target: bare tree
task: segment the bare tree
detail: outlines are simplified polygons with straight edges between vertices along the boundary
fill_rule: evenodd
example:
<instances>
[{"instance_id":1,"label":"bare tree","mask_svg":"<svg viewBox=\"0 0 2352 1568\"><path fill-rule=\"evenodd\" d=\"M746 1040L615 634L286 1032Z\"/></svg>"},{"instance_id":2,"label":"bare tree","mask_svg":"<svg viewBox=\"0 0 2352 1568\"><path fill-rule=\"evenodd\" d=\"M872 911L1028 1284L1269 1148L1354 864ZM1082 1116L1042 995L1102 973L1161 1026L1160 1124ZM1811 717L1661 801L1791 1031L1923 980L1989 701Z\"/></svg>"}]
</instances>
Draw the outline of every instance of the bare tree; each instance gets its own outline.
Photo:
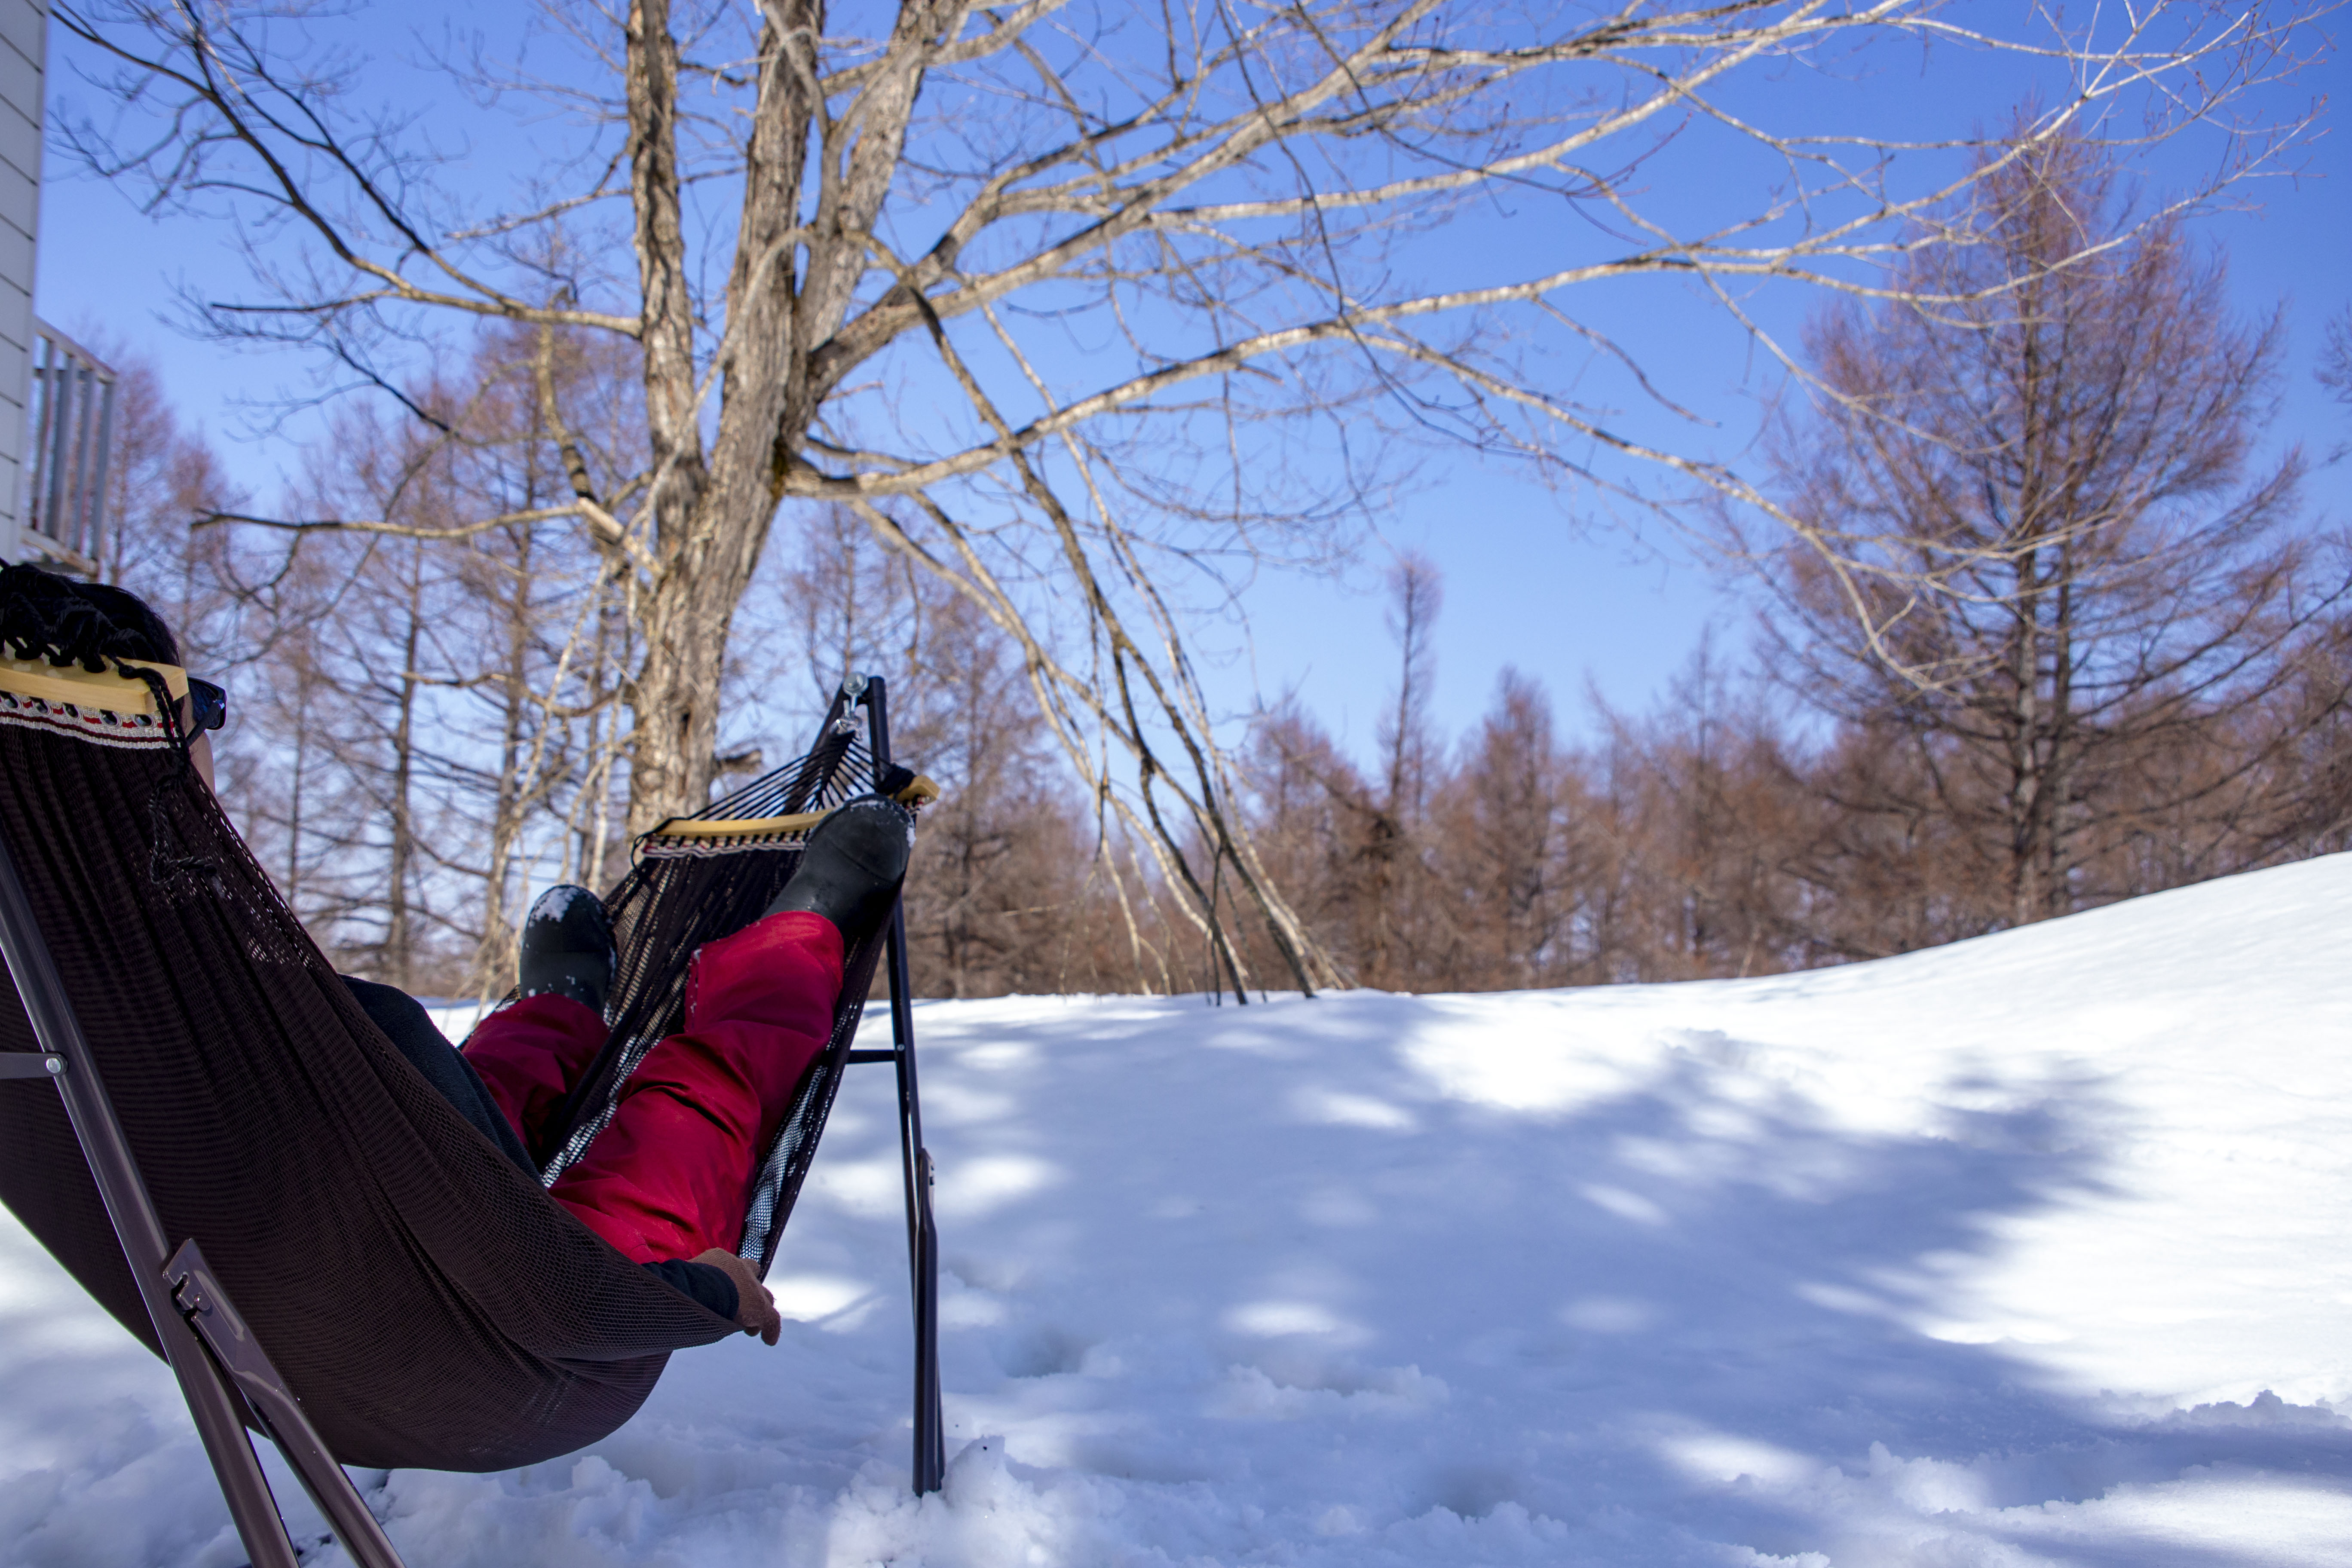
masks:
<instances>
[{"instance_id":1,"label":"bare tree","mask_svg":"<svg viewBox=\"0 0 2352 1568\"><path fill-rule=\"evenodd\" d=\"M835 500L1013 638L1055 743L1095 795L1149 846L1238 994L1247 979L1217 907L1233 884L1299 984L1328 984L1338 973L1273 885L1229 802L1236 783L1187 647L1257 560L1318 552L1381 486L1398 437L1454 441L1640 494L1609 460L1644 462L1760 500L1726 468L1634 441L1572 389L1586 364L1620 353L1567 302L1584 286L1644 277L1692 279L1736 313L1749 284L1780 279L1870 295L1918 237L1915 220L2058 137L2216 129L2225 145L2183 208L2275 158L2300 129L2226 118L2232 100L2316 48L2297 0L2231 9L2178 0L2084 23L2029 8L2001 35L1923 0L1483 8L1435 0L1309 0L1252 10L1027 0L993 10L946 0L875 6L840 33L817 0L631 0L625 9L550 0L548 29L574 47L577 69L472 73L467 86L555 102L577 128L570 155L519 173L520 202L477 211L412 114L365 110L360 65L335 53L331 10L292 0L180 6L92 0L54 13L125 119L71 142L103 174L147 181L148 199L235 215L257 289L202 314L217 332L312 346L343 376L402 399L391 358L453 316L615 335L639 354L644 437L635 466L599 478L574 455L569 413L551 402L548 432L567 455L568 498L448 529L571 517L630 584L630 826L700 804L719 768L719 703L729 631L782 500ZM2045 68L2066 95L2021 142L1979 162L1945 157L1972 139L1898 142L1807 121L1807 92L1785 92L1763 121L1724 106L1731 83L1862 47L1935 46ZM1685 133L1760 151L1780 178L1685 225L1647 190L1644 161ZM1428 258L1412 235L1497 198L1591 220L1572 251L1517 270L1507 255ZM1360 462L1319 485L1295 458L1319 419L1354 425ZM379 514L308 520L362 529L412 528Z\"/></svg>"},{"instance_id":2,"label":"bare tree","mask_svg":"<svg viewBox=\"0 0 2352 1568\"><path fill-rule=\"evenodd\" d=\"M1769 692L1726 660L1709 629L1652 710L1635 717L1594 700L1606 739L1584 771L1604 774L1614 808L1611 831L1620 843L1615 873L1622 889L1608 960L1609 978L1658 980L1738 976L1803 966L1819 959L1808 947L1809 923L1786 866L1811 826L1808 789Z\"/></svg>"},{"instance_id":3,"label":"bare tree","mask_svg":"<svg viewBox=\"0 0 2352 1568\"><path fill-rule=\"evenodd\" d=\"M569 484L539 426L540 384L551 381L589 408L613 369L530 327L491 333L447 384L416 383L402 393L431 422L388 422L358 406L337 411L332 438L307 451L303 495L313 510L362 505L398 523L398 531L327 531L290 558L225 528L179 529L184 540L247 571L275 554L277 574L266 584L225 579L224 592L243 606L233 755L265 754L278 765L225 774L224 794L324 947L360 971L438 994L498 994L512 983L514 921L533 883L594 874L614 837L609 788L616 661L607 657L619 595L600 555L546 519L447 533L464 517L520 510Z\"/></svg>"},{"instance_id":4,"label":"bare tree","mask_svg":"<svg viewBox=\"0 0 2352 1568\"><path fill-rule=\"evenodd\" d=\"M1436 665L1434 632L1443 600L1443 578L1426 556L1404 552L1387 572L1387 628L1397 647L1398 679L1375 727L1376 764L1369 780L1295 700L1260 714L1243 773L1249 784L1253 844L1262 833L1293 897L1306 900L1307 928L1352 983L1397 990L1426 989L1429 975L1451 968L1449 908L1431 873L1430 806L1447 788L1446 747L1430 715Z\"/></svg>"},{"instance_id":5,"label":"bare tree","mask_svg":"<svg viewBox=\"0 0 2352 1568\"><path fill-rule=\"evenodd\" d=\"M922 994L954 997L1068 991L1172 990L1163 890L1112 822L1092 821L1053 757L1050 735L1026 689L1019 647L961 595L879 543L847 508L824 507L796 520L798 535L754 586L739 641L746 655L740 690L801 691L805 700L783 705L797 736L824 710L841 672L881 668L892 672L894 742L901 757L919 763L946 791L926 815L909 878L908 923L913 984Z\"/></svg>"},{"instance_id":6,"label":"bare tree","mask_svg":"<svg viewBox=\"0 0 2352 1568\"><path fill-rule=\"evenodd\" d=\"M1433 732L1430 713L1436 670L1433 628L1443 607L1443 577L1433 563L1419 551L1402 553L1387 574L1390 604L1387 626L1399 651L1399 678L1392 706L1382 718L1376 739L1383 758L1387 796L1402 823L1417 820L1424 811L1442 745Z\"/></svg>"},{"instance_id":7,"label":"bare tree","mask_svg":"<svg viewBox=\"0 0 2352 1568\"><path fill-rule=\"evenodd\" d=\"M2330 389L2338 403L2352 408L2352 307L2347 307L2327 323L2324 343L2315 374L2317 381ZM2339 445L2335 455L2339 461L2347 450Z\"/></svg>"},{"instance_id":8,"label":"bare tree","mask_svg":"<svg viewBox=\"0 0 2352 1568\"><path fill-rule=\"evenodd\" d=\"M925 994L952 997L1069 989L1074 971L1086 989L1102 988L1091 960L1088 916L1108 911L1098 883L1090 900L1087 871L1116 851L1110 843L1088 851L1082 816L1069 798L1065 774L1053 764L1042 721L1019 683L1019 652L961 598L941 596L929 607L917 656L907 662L908 689L919 697L903 725L904 745L952 787L928 817L910 873L908 942Z\"/></svg>"},{"instance_id":9,"label":"bare tree","mask_svg":"<svg viewBox=\"0 0 2352 1568\"><path fill-rule=\"evenodd\" d=\"M2285 533L2302 465L2296 454L2242 484L2274 394L2277 323L2237 325L2221 310L2223 264L2199 256L2175 220L2137 226L2120 212L2111 161L2098 147L2069 138L2037 142L1975 186L1967 219L1982 243L1922 252L1897 275L1914 294L1957 303L1900 301L1831 313L1810 340L1829 399L1815 420L1787 431L1775 454L1781 508L1885 570L1864 581L1832 571L1811 551L1784 552L1779 574L1782 664L1801 694L1909 756L1899 765L1858 758L1848 809L1957 822L2003 891L1998 920L2019 924L2077 907L2086 851L2132 816L2234 809L2231 785L2321 715L2303 710L2284 727L2229 736L2220 720L2269 710L2343 586L2339 575L2315 578L2310 542ZM2175 768L2179 752L2232 743L2232 765ZM1845 607L1856 593L1867 603L1865 639ZM1923 596L1915 584L1930 578L1952 591Z\"/></svg>"},{"instance_id":10,"label":"bare tree","mask_svg":"<svg viewBox=\"0 0 2352 1568\"><path fill-rule=\"evenodd\" d=\"M1281 889L1298 918L1351 983L1359 967L1351 927L1358 910L1356 848L1362 828L1362 814L1354 803L1369 795L1361 776L1310 711L1293 697L1259 716L1237 767L1252 842L1271 880ZM1279 959L1252 941L1253 932L1243 937L1255 960Z\"/></svg>"},{"instance_id":11,"label":"bare tree","mask_svg":"<svg viewBox=\"0 0 2352 1568\"><path fill-rule=\"evenodd\" d=\"M1447 988L1526 988L1562 983L1570 973L1570 930L1575 889L1567 883L1576 863L1569 850L1566 798L1569 769L1554 737L1552 706L1541 685L1507 666L1498 677L1493 704L1465 745L1460 766L1441 793L1435 811L1435 866L1457 937Z\"/></svg>"},{"instance_id":12,"label":"bare tree","mask_svg":"<svg viewBox=\"0 0 2352 1568\"><path fill-rule=\"evenodd\" d=\"M100 579L131 588L158 608L173 627L192 665L216 669L236 658L240 598L226 537L191 533L191 517L242 505L246 498L230 484L218 455L201 432L185 428L154 366L144 353L100 335L93 338L118 372L111 448L98 561Z\"/></svg>"}]
</instances>

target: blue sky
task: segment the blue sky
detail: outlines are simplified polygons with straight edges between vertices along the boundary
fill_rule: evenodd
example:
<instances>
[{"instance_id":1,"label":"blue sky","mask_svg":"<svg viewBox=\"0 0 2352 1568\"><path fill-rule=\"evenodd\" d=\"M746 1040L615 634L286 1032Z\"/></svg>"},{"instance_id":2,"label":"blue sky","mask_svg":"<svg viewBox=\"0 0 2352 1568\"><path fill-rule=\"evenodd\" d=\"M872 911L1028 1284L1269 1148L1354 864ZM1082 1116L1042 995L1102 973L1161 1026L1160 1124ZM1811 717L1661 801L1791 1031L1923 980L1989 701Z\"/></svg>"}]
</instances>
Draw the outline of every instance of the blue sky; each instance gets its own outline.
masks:
<instances>
[{"instance_id":1,"label":"blue sky","mask_svg":"<svg viewBox=\"0 0 2352 1568\"><path fill-rule=\"evenodd\" d=\"M1710 620L1738 637L1749 621L1736 579L1708 569L1659 525L1580 491L1552 491L1524 471L1436 447L1422 458L1418 478L1346 577L1262 575L1249 589L1250 636L1209 662L1212 694L1230 710L1293 689L1353 745L1367 747L1394 670L1375 581L1388 546L1424 551L1446 574L1435 715L1449 734L1473 724L1506 663L1543 679L1575 728L1588 682L1619 706L1640 706L1687 658ZM81 176L53 153L45 186L37 309L71 332L97 331L152 355L178 404L217 438L238 475L265 500L298 466L317 420L297 416L273 435L257 435L237 406L310 390L309 365L295 358L233 353L182 335L168 324L176 289L215 298L236 292L240 269L223 225L188 217L149 220L118 190ZM2231 253L2232 308L2248 312L2286 305L2290 328L2284 405L2273 444L2300 441L2317 457L2352 438L2352 421L2309 377L2321 324L2352 300L2346 153L2329 115L2300 159L2300 177L2267 181L2245 193L2254 205L2202 218L2199 232ZM1776 375L1721 310L1691 287L1659 280L1575 299L1581 316L1622 339L1673 395L1712 423L1695 426L1628 408L1628 423L1689 453L1737 457ZM2000 120L2027 84L2014 69L1979 56L1891 51L1845 61L1835 71L1763 76L1735 89L1735 106L1806 93L1830 121L1950 133ZM533 135L483 118L437 77L416 68L416 31L444 18L484 30L493 48L511 48L525 6L385 6L353 24L361 45L375 56L367 88L442 116L471 142L473 172L513 166ZM1676 214L1726 213L1750 202L1768 172L1710 143L1664 156L1648 172L1655 198ZM1535 266L1577 239L1557 210L1498 208L1433 239ZM2272 92L2258 107L2284 116L2331 90L2344 68L2333 60ZM2152 191L2191 178L2212 144L2190 141L2161 152L2146 173ZM2345 468L2320 471L2307 491L2314 521L2347 521ZM1752 301L1771 330L1791 335L1812 300L1788 288ZM65 58L52 58L52 108L95 105Z\"/></svg>"}]
</instances>

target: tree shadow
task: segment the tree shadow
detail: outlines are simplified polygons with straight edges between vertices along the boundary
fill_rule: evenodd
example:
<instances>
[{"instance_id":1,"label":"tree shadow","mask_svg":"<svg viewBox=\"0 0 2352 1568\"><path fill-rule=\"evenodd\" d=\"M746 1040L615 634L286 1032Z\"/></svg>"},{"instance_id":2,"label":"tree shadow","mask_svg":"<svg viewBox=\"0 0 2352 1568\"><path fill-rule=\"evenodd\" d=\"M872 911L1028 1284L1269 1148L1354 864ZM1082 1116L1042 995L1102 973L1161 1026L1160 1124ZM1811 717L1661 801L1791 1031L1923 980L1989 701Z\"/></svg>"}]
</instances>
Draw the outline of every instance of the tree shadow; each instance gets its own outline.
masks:
<instances>
[{"instance_id":1,"label":"tree shadow","mask_svg":"<svg viewBox=\"0 0 2352 1568\"><path fill-rule=\"evenodd\" d=\"M1658 1014L1609 1001L1345 996L1213 1011L1192 1002L1013 1000L918 1009L945 1265L942 1342L951 1472L947 1496L919 1503L905 1492L910 1361L892 1075L853 1073L772 1277L795 1314L776 1351L742 1340L679 1356L642 1415L588 1453L498 1478L394 1476L394 1531L457 1563L535 1541L619 1554L756 1538L796 1562L848 1557L1092 1563L1156 1552L1200 1561L1664 1563L1769 1560L1880 1564L2003 1562L2215 1568L2323 1560L2352 1517L2352 1427L2329 1410L2268 1401L2179 1413L2159 1399L2084 1398L1971 1313L1961 1284L2000 1255L2005 1231L2127 1183L2110 1153L2128 1114L2102 1079L1969 1068L1939 1087L1932 1119L1862 1127L1780 1047L1653 1025ZM10 1431L51 1434L59 1461L0 1487L0 1510L66 1561L103 1538L115 1561L179 1561L219 1509L163 1371L89 1305L41 1300L29 1311L79 1326L8 1363ZM122 1378L121 1436L87 1419L89 1393Z\"/></svg>"},{"instance_id":2,"label":"tree shadow","mask_svg":"<svg viewBox=\"0 0 2352 1568\"><path fill-rule=\"evenodd\" d=\"M1472 1530L1558 1522L1560 1548L1606 1562L1664 1562L1713 1542L1843 1561L1912 1561L1928 1539L2059 1552L2067 1561L2228 1565L2281 1560L2267 1546L2221 1544L2107 1502L2205 1468L2336 1493L2352 1479L2352 1428L2326 1410L2221 1411L2158 1420L2065 1391L2028 1355L1951 1319L1955 1284L1997 1254L2002 1226L2114 1190L2106 1147L2124 1112L2096 1078L2012 1079L1982 1067L1944 1087L1934 1124L1876 1131L1842 1122L1763 1046L1671 1030L1578 1080L1513 1086L1515 1052L1538 1080L1548 1053L1497 1037L1486 1068L1414 1044L1505 1016L1457 999L1347 996L1208 1015L1182 1004L1104 1003L1105 1016L1035 1001L925 1011L926 1099L949 1279L944 1351L951 1444L1000 1431L1013 1462L1171 1489L1247 1491L1260 1525L1189 1526L1226 1548L1392 1536L1444 1510ZM817 1251L861 1251L820 1194L799 1238ZM879 1116L819 1160L879 1161ZM1607 1025L1563 1012L1560 1028Z\"/></svg>"}]
</instances>

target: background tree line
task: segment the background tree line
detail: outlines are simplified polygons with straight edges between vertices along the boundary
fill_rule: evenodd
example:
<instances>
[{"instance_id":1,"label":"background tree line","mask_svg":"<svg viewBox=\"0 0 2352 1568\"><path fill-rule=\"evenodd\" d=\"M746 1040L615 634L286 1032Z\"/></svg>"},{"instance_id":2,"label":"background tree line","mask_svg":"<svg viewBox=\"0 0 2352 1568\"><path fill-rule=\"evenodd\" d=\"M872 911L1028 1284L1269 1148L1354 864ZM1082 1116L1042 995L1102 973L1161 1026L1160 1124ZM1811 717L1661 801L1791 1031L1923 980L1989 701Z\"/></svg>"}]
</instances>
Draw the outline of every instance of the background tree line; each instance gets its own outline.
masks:
<instances>
[{"instance_id":1,"label":"background tree line","mask_svg":"<svg viewBox=\"0 0 2352 1568\"><path fill-rule=\"evenodd\" d=\"M1723 538L1768 590L1756 668L1738 671L1706 645L1649 713L1598 712L1598 741L1561 745L1548 695L1507 668L1485 719L1449 748L1424 710L1437 585L1425 562L1402 561L1390 584L1402 668L1376 770L1354 767L1302 709L1278 710L1255 733L1256 821L1276 875L1362 983L1402 989L1501 987L1748 974L1905 952L2343 846L2351 813L2344 737L2352 662L2345 545L2300 515L2301 452L2258 468L2252 458L2275 405L2283 322L2230 319L2221 257L2197 248L2175 217L2138 226L2110 158L2090 143L2062 138L1988 173L1944 236L1899 264L1892 298L1817 314L1805 345L1815 396L1773 427L1766 493L1803 529L1757 538L1741 513L1718 512Z\"/></svg>"},{"instance_id":2,"label":"background tree line","mask_svg":"<svg viewBox=\"0 0 2352 1568\"><path fill-rule=\"evenodd\" d=\"M1507 668L1476 724L1448 736L1429 708L1444 586L1426 560L1399 559L1387 584L1399 675L1369 756L1353 755L1296 699L1257 713L1234 752L1234 809L1263 868L1347 981L1393 989L1475 989L1751 974L1902 952L2344 845L2352 803L2346 731L2352 635L2344 552L2298 510L2301 454L2252 463L2275 396L2282 325L2222 313L2222 265L2170 219L2139 220L2095 145L2059 138L1990 172L1952 220L1971 240L1917 248L1885 301L1819 313L1805 345L1812 396L1773 427L1768 494L1802 530L1751 538L1746 513L1717 512L1718 537L1768 590L1752 659L1706 643L1646 712L1594 708L1583 739L1565 740L1550 693ZM341 965L425 993L495 994L511 974L513 926L533 891L558 879L608 886L627 864L632 678L644 654L627 559L572 524L575 500L643 467L643 381L635 347L557 324L497 322L446 372L399 388L400 421L349 410L299 477L295 505L259 527L212 451L134 362L124 380L108 574L152 596L236 694L222 790L260 858ZM1103 763L1074 770L1017 629L881 540L857 509L827 504L785 512L738 612L712 769L723 782L797 752L845 669L891 675L900 749L949 786L927 821L909 896L917 984L925 994L1215 989L1227 969L1199 909L1246 916L1212 846L1177 842L1210 882L1181 886L1166 848L1112 807ZM1230 918L1250 973L1287 973L1264 921ZM310 526L301 517L382 519L379 530Z\"/></svg>"},{"instance_id":3,"label":"background tree line","mask_svg":"<svg viewBox=\"0 0 2352 1568\"><path fill-rule=\"evenodd\" d=\"M1151 972L1147 899L1108 868L1135 852L1238 996L1270 980L1318 988L1348 976L1262 862L1244 815L1239 739L1198 678L1197 634L1225 622L1254 570L1341 558L1376 538L1381 503L1426 450L1465 451L1670 515L1696 495L1735 503L1811 552L1875 656L1915 681L1946 678L1906 658L1905 605L1984 593L1973 554L1887 552L1813 521L1717 457L1675 384L1713 374L1603 301L1631 290L1721 320L1808 390L1827 390L1751 313L1765 295L1837 299L1856 289L1932 310L1968 303L1906 262L1923 245L1971 249L1992 180L2072 140L2138 154L2183 137L2182 183L2127 224L2135 236L2295 165L2320 109L2276 89L2333 48L2317 0L2160 1L2121 16L2027 10L1961 24L1937 0L1496 7L1459 0L1291 0L1239 13L1217 4L644 0L475 7L419 27L411 68L376 12L304 0L61 0L51 9L64 70L57 151L231 256L232 284L180 300L183 325L214 342L306 362L321 399L360 402L298 493L208 513L303 670L273 693L369 685L361 707L294 728L352 759L337 779L375 815L364 843L323 816L310 751L279 779L289 877L349 903L393 969L461 932L444 886L490 888L518 852L593 868L612 851L614 781L626 833L705 804L749 744L736 698L774 534L829 503L1013 642L1045 736L1085 795L1130 965ZM2042 83L2047 108L1988 127L1964 91L1951 115L1837 84L1958 56L1979 82ZM264 530L315 545L276 565ZM563 848L528 848L553 812Z\"/></svg>"}]
</instances>

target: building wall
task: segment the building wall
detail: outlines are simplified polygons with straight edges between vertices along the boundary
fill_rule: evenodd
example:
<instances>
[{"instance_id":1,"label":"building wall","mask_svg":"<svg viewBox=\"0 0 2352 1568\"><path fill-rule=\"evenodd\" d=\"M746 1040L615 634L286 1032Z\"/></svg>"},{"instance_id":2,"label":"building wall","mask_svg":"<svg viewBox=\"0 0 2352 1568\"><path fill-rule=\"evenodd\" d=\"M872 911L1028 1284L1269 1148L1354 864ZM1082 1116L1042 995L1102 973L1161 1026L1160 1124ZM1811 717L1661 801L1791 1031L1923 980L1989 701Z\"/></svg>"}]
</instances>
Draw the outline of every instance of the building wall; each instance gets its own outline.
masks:
<instances>
[{"instance_id":1,"label":"building wall","mask_svg":"<svg viewBox=\"0 0 2352 1568\"><path fill-rule=\"evenodd\" d=\"M47 0L0 0L0 561L20 558L17 525L21 511L33 330L32 310L45 95Z\"/></svg>"}]
</instances>

